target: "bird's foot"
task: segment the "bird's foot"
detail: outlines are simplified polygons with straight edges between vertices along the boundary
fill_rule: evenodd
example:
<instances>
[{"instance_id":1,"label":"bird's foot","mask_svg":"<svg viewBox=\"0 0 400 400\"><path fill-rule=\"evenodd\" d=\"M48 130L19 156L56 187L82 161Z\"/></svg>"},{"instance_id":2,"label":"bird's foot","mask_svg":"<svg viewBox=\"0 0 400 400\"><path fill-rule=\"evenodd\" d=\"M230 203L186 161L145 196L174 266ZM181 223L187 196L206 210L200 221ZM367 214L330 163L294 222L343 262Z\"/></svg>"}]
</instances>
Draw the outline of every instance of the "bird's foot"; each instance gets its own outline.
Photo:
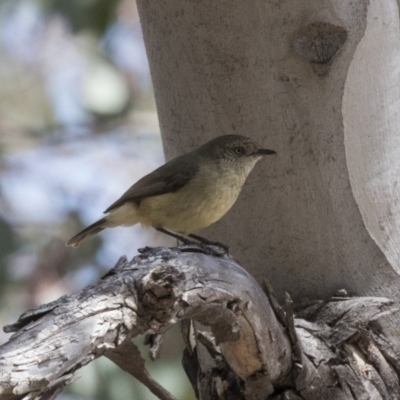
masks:
<instances>
[{"instance_id":1,"label":"bird's foot","mask_svg":"<svg viewBox=\"0 0 400 400\"><path fill-rule=\"evenodd\" d=\"M227 255L229 250L229 247L225 245L218 242L214 242L200 236L192 234L190 234L186 237L178 234L174 232L171 232L162 228L157 228L157 230L168 235L173 237L180 241L185 245L191 246L189 245L195 246L203 252L210 255L216 256L220 256ZM190 240L189 238L193 239L195 240Z\"/></svg>"},{"instance_id":2,"label":"bird's foot","mask_svg":"<svg viewBox=\"0 0 400 400\"><path fill-rule=\"evenodd\" d=\"M229 250L229 246L226 245L219 242L210 241L209 239L204 238L204 237L193 234L189 234L188 236L207 246L210 246L219 248L223 250L225 254L228 254Z\"/></svg>"},{"instance_id":3,"label":"bird's foot","mask_svg":"<svg viewBox=\"0 0 400 400\"><path fill-rule=\"evenodd\" d=\"M200 253L217 257L221 257L227 255L227 253L225 249L221 247L218 247L213 245L209 245L193 241L193 242L186 244L182 247L182 252L196 252Z\"/></svg>"},{"instance_id":4,"label":"bird's foot","mask_svg":"<svg viewBox=\"0 0 400 400\"><path fill-rule=\"evenodd\" d=\"M194 244L194 242L187 238L174 232L169 231L163 228L156 228L157 231L161 232L170 236L180 241L184 244Z\"/></svg>"}]
</instances>

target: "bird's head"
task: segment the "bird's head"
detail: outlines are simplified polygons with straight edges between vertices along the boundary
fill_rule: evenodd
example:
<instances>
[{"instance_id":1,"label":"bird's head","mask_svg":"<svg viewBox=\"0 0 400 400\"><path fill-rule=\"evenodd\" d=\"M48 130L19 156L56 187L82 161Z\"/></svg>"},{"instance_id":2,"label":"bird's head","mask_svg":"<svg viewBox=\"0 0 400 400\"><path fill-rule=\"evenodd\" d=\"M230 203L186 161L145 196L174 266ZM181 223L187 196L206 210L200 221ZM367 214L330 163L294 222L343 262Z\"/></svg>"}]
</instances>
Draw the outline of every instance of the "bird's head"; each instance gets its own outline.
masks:
<instances>
[{"instance_id":1,"label":"bird's head","mask_svg":"<svg viewBox=\"0 0 400 400\"><path fill-rule=\"evenodd\" d=\"M276 154L275 150L264 149L259 146L255 141L247 137L236 135L225 135L214 139L202 146L202 151L206 156L214 159L221 165L225 165L235 169L244 171L248 174L253 168L257 161L259 161L263 156L268 155Z\"/></svg>"}]
</instances>

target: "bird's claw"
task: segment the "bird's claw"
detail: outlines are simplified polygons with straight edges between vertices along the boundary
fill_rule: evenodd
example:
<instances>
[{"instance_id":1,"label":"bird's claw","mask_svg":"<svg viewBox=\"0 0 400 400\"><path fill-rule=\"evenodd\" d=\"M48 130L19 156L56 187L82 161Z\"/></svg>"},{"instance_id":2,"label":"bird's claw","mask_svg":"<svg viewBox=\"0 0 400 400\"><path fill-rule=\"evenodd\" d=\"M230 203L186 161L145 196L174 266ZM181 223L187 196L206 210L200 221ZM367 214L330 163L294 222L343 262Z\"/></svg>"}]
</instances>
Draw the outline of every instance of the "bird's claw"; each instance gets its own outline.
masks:
<instances>
[{"instance_id":1,"label":"bird's claw","mask_svg":"<svg viewBox=\"0 0 400 400\"><path fill-rule=\"evenodd\" d=\"M220 245L219 243L211 244L207 244L199 242L192 241L192 242L184 244L182 247L184 247L183 251L190 252L201 252L201 253L213 256L220 257L224 256L228 254L228 247L224 245Z\"/></svg>"}]
</instances>

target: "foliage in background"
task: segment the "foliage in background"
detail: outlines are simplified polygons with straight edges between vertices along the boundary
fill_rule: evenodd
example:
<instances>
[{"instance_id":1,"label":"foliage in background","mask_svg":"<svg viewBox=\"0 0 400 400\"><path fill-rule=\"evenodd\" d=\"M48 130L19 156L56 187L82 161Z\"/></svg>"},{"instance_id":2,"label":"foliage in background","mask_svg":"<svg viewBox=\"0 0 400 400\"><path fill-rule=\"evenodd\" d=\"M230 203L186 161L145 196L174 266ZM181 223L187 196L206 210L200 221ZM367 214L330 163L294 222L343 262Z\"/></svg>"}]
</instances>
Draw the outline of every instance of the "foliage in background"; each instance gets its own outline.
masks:
<instances>
[{"instance_id":1,"label":"foliage in background","mask_svg":"<svg viewBox=\"0 0 400 400\"><path fill-rule=\"evenodd\" d=\"M139 246L173 244L169 239L139 227L110 230L76 251L65 247L65 241L83 227L98 218L106 207L136 180L163 162L162 151L148 67L135 3L131 0L71 0L1 0L0 6L0 326L13 322L20 313L41 303L51 301L66 293L71 293L95 281L124 254L132 258ZM101 399L134 398L146 400L155 398L107 360L99 360L84 369L82 378L75 383L64 397L71 399ZM180 366L182 344L176 342L173 332L167 340L163 359L148 366L161 383L180 398L189 399L193 395ZM7 336L0 331L0 344L7 340Z\"/></svg>"}]
</instances>

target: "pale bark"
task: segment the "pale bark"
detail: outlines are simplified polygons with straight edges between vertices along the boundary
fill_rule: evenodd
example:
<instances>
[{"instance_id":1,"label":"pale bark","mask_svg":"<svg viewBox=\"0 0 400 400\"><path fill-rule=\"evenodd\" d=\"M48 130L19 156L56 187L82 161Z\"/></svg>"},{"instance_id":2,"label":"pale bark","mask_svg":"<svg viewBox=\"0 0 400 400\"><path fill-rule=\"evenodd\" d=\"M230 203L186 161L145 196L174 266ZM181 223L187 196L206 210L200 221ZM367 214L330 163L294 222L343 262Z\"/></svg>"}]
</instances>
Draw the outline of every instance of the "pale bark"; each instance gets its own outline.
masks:
<instances>
[{"instance_id":1,"label":"pale bark","mask_svg":"<svg viewBox=\"0 0 400 400\"><path fill-rule=\"evenodd\" d=\"M7 327L7 331L17 331L7 343L0 347L0 395L2 400L54 399L69 384L77 378L76 371L96 358L104 355L144 384L161 400L173 400L173 396L153 380L147 372L142 356L130 339L139 334L152 334L151 358L158 358L163 335L173 324L181 322L186 348L183 359L183 365L199 398L205 400L236 399L258 399L351 400L355 398L396 399L400 397L400 362L394 346L371 324L385 315L397 311L390 300L383 298L350 298L344 292L326 302L321 301L304 305L297 312L298 318L294 318L292 303L288 296L283 311L279 306L270 285L266 284L266 296L254 279L229 256L215 257L201 253L202 249L190 245L172 249L156 248L146 250L129 262L124 258L97 284L86 288L79 293L63 297L56 301L27 312L14 324ZM197 321L211 328L209 332L197 331L198 344L194 347L191 338L191 321ZM203 366L199 351L201 345L210 353L211 363L206 372L200 372Z\"/></svg>"},{"instance_id":2,"label":"pale bark","mask_svg":"<svg viewBox=\"0 0 400 400\"><path fill-rule=\"evenodd\" d=\"M398 269L399 217L399 189L397 184L399 151L398 141L399 57L398 13L396 1L362 0L320 0L255 1L229 0L214 1L140 0L138 4L153 80L162 135L168 157L172 157L196 146L215 136L234 133L247 135L278 152L277 157L259 162L238 201L228 215L203 234L215 240L227 243L257 280L268 277L281 300L286 290L296 299L307 297L327 298L342 286L356 294L386 296L399 302L400 297ZM328 33L322 29L316 37L303 33L325 24L334 28ZM336 31L337 26L347 33L343 45ZM400 321L397 315L390 323L394 334Z\"/></svg>"},{"instance_id":3,"label":"pale bark","mask_svg":"<svg viewBox=\"0 0 400 400\"><path fill-rule=\"evenodd\" d=\"M161 130L167 156L171 157L193 148L209 139L222 134L242 134L255 138L262 146L277 150L277 157L259 162L238 201L228 215L202 234L231 246L233 252L259 282L267 276L281 301L287 291L297 301L306 298L328 299L338 289L342 287L357 295L385 296L400 304L399 254L400 234L400 187L398 183L400 151L399 130L400 47L398 2L394 0L308 0L264 1L223 0L219 1L139 0L138 4L153 81ZM400 314L395 314L380 321L386 335L399 343Z\"/></svg>"},{"instance_id":4,"label":"pale bark","mask_svg":"<svg viewBox=\"0 0 400 400\"><path fill-rule=\"evenodd\" d=\"M250 382L249 394L270 394L277 382L288 377L291 367L291 344L283 326L279 323L262 290L250 275L229 257L217 258L194 251L202 251L192 246L184 246L179 249L152 249L137 257L129 264L124 258L96 285L87 288L78 294L62 297L57 301L25 313L16 324L6 327L6 331L18 331L7 343L0 347L0 394L2 399L31 398L45 399L53 396L74 379L74 371L100 356L105 355L145 384L162 399L169 399L169 395L152 380L143 368L143 360L134 358L138 353L129 340L139 334L158 334L151 352L156 359L160 349L162 334L175 323L192 320L197 321L211 328L212 340L218 343L219 356L224 358L232 373L233 379L246 387L246 380Z\"/></svg>"},{"instance_id":5,"label":"pale bark","mask_svg":"<svg viewBox=\"0 0 400 400\"><path fill-rule=\"evenodd\" d=\"M259 162L233 210L205 234L211 238L229 244L232 252L259 282L268 277L281 302L288 291L297 305L307 297L321 299L300 308L294 318L289 297L283 313L270 289L268 302L252 279L231 260L169 250L174 257L143 261L139 256L130 267L125 263L92 289L104 296L100 308L74 296L64 299L82 312L68 320L64 303L32 313L32 324L22 329L2 350L13 351L1 360L8 370L0 375L5 394L16 388L43 393L44 389L55 392L74 378L73 370L103 353L163 396L168 397L142 370L139 374L125 358L128 338L138 333L154 333L152 355L158 355L161 335L173 322L182 321L187 348L184 358L185 368L199 399L330 399L400 399L400 375L399 336L400 314L392 312L400 303L399 260L399 194L397 182L400 155L398 133L399 42L398 5L395 0L318 0L254 0L186 1L170 0L140 0L138 4L151 68L162 134L168 158L222 134L244 134L277 151L279 156ZM43 356L31 344L49 334L60 342ZM198 332L196 349L189 341L191 319L210 326L212 333ZM71 323L81 340L69 341L62 334L56 339L53 329ZM135 287L152 286L145 297L135 296ZM332 296L341 288L362 297ZM32 356L30 365L16 362L22 354ZM210 355L209 364L204 363L204 348ZM144 274L134 286L129 286L137 275ZM128 289L126 304L121 284ZM119 285L107 287L114 277ZM135 262L149 272L136 269ZM43 376L50 367L53 374Z\"/></svg>"},{"instance_id":6,"label":"pale bark","mask_svg":"<svg viewBox=\"0 0 400 400\"><path fill-rule=\"evenodd\" d=\"M354 54L348 73L344 90L343 107L343 118L346 153L350 179L354 194L365 224L369 232L388 259L392 267L399 273L400 269L400 189L399 185L400 167L400 44L399 7L396 0L371 1L368 11L365 32Z\"/></svg>"}]
</instances>

